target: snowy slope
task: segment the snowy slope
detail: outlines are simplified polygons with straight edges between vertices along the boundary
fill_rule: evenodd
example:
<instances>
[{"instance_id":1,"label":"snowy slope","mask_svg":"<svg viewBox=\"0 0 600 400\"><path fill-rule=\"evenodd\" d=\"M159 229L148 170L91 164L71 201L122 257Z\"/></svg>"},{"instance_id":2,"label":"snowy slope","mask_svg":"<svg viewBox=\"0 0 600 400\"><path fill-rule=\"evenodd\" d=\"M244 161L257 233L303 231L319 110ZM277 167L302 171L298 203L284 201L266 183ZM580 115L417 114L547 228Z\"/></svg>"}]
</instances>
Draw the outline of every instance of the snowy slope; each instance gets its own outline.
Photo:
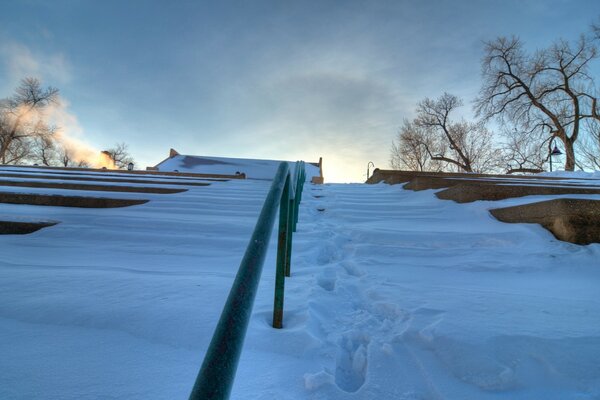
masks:
<instances>
[{"instance_id":1,"label":"snowy slope","mask_svg":"<svg viewBox=\"0 0 600 400\"><path fill-rule=\"evenodd\" d=\"M324 197L318 199L308 196L303 209L301 230L296 239L296 268L287 288L288 325L279 335L282 353L286 343L294 343L292 355L283 369L289 371L294 364L305 363L305 372L281 379L273 388L288 381L287 392L261 398L362 399L594 399L600 395L600 296L600 244L580 246L558 241L546 230L536 225L504 224L493 219L486 209L542 199L534 196L497 202L462 204L435 199L433 191L413 192L381 184L373 186L353 185L326 185L311 192ZM252 357L247 356L246 373L259 369ZM257 349L267 352L272 340L256 341Z\"/></svg>"},{"instance_id":2,"label":"snowy slope","mask_svg":"<svg viewBox=\"0 0 600 400\"><path fill-rule=\"evenodd\" d=\"M284 330L270 328L273 294L275 242L271 244L232 395L234 399L592 399L600 397L600 244L581 246L559 241L538 225L505 224L492 219L487 209L543 199L535 196L501 201L460 204L436 199L433 191L411 192L394 185L306 185L294 247L292 277L286 280ZM29 235L0 236L0 398L121 399L172 399L187 398L270 183L258 180L237 180L190 188L188 192L170 195L96 192L98 196L151 199L148 204L118 209L88 209L0 205L0 215L53 219L62 223ZM23 191L56 193L56 189L18 188ZM600 196L562 196L596 198Z\"/></svg>"},{"instance_id":3,"label":"snowy slope","mask_svg":"<svg viewBox=\"0 0 600 400\"><path fill-rule=\"evenodd\" d=\"M1 204L2 216L27 216L60 221L58 225L27 235L0 235L0 248L3 255L0 268L0 399L26 398L79 399L117 398L122 399L150 398L163 399L187 398L229 286L238 266L270 183L259 181L216 182L209 187L191 187L188 192L174 195L73 191L68 194L125 198L150 198L150 203L126 208L106 209L85 209ZM23 192L60 193L55 189L18 188Z\"/></svg>"}]
</instances>

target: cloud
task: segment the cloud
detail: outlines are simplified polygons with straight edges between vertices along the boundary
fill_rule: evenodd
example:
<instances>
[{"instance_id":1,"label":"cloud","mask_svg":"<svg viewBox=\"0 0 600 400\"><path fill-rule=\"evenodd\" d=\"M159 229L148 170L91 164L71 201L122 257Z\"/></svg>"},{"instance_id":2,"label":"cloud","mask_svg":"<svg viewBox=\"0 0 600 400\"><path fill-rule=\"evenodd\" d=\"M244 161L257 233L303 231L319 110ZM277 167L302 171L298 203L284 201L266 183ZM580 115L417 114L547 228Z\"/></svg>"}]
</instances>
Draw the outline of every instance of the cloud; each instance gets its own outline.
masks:
<instances>
[{"instance_id":1,"label":"cloud","mask_svg":"<svg viewBox=\"0 0 600 400\"><path fill-rule=\"evenodd\" d=\"M376 27L367 32L361 30L360 34L342 29L332 29L305 40L288 42L282 47L276 40L268 46L257 48L249 62L228 64L228 78L208 87L213 97L207 106L214 121L212 125L219 131L206 134L202 131L188 142L204 155L215 151L221 155L266 158L284 158L317 160L319 156L324 156L326 165L335 160L334 174L325 177L337 181L364 181L367 162L374 161L381 169L387 166L391 141L403 119L411 117L425 87L430 87L435 96L441 89L437 77L433 72L414 78L414 70L435 69L430 63L422 63L411 54L415 46L409 45L390 52L389 40L381 40L382 34ZM394 35L382 35L395 41Z\"/></svg>"},{"instance_id":2,"label":"cloud","mask_svg":"<svg viewBox=\"0 0 600 400\"><path fill-rule=\"evenodd\" d=\"M300 69L287 74L268 74L263 81L252 83L252 91L243 86L228 100L232 110L237 110L236 119L245 122L220 139L211 140L210 149L203 145L204 151L217 151L235 146L231 155L264 158L307 159L315 162L322 155L328 168L326 178L330 181L364 181L364 166L373 156L380 160L386 160L389 147L388 140L395 131L403 101L384 83L376 77L358 72L339 72L327 69L306 72Z\"/></svg>"},{"instance_id":3,"label":"cloud","mask_svg":"<svg viewBox=\"0 0 600 400\"><path fill-rule=\"evenodd\" d=\"M31 49L22 44L16 42L6 41L0 45L0 54L5 61L5 65L7 73L6 85L16 86L20 80L26 77L36 77L43 81L56 85L68 83L71 79L71 69L69 64L62 53L50 54L40 51L33 52Z\"/></svg>"},{"instance_id":4,"label":"cloud","mask_svg":"<svg viewBox=\"0 0 600 400\"><path fill-rule=\"evenodd\" d=\"M326 180L339 182L364 180L367 161L374 161L379 164L387 163L391 140L406 111L415 108L410 93L398 89L396 77L388 73L394 61L373 44L373 40L364 36L350 44L346 41L296 44L290 56L272 57L273 62L260 64L235 85L230 85L219 100L219 104L227 104L237 113L230 116L232 120L243 121L243 125L227 133L239 147L260 154L262 158L279 158L316 160L323 155L326 167Z\"/></svg>"}]
</instances>

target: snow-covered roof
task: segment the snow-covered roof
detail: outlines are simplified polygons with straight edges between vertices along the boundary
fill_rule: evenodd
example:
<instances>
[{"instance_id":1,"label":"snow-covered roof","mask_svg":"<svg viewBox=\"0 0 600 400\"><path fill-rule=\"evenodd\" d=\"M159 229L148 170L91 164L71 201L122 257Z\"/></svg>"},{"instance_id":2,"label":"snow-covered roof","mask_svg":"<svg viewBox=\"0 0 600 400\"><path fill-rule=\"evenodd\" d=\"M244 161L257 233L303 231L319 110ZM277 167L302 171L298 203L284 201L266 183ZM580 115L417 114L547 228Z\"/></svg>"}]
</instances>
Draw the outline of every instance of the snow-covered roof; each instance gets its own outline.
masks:
<instances>
[{"instance_id":1,"label":"snow-covered roof","mask_svg":"<svg viewBox=\"0 0 600 400\"><path fill-rule=\"evenodd\" d=\"M233 175L240 173L244 173L247 179L262 179L269 180L273 178L279 165L283 160L275 160L253 159L200 156L190 155L182 155L175 152L172 152L170 157L155 166L159 171L176 171L188 173L216 174ZM307 162L305 166L307 179L309 180L314 176L321 176L319 167Z\"/></svg>"}]
</instances>

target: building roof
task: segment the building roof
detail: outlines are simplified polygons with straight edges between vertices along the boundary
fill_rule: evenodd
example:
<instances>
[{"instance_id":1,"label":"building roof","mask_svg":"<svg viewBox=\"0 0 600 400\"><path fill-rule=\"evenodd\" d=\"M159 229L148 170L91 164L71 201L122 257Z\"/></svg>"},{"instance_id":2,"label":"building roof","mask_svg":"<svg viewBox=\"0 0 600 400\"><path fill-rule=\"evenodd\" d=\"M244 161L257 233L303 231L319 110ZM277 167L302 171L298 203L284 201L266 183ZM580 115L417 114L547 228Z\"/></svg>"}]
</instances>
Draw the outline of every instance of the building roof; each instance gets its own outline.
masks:
<instances>
[{"instance_id":1,"label":"building roof","mask_svg":"<svg viewBox=\"0 0 600 400\"><path fill-rule=\"evenodd\" d=\"M254 159L234 158L188 155L182 155L171 149L170 157L159 163L153 168L163 172L174 171L189 173L216 174L228 175L245 174L247 179L263 179L268 180L273 178L280 163L286 160L272 160ZM322 175L319 163L306 163L306 175L309 180L314 176L318 177Z\"/></svg>"}]
</instances>

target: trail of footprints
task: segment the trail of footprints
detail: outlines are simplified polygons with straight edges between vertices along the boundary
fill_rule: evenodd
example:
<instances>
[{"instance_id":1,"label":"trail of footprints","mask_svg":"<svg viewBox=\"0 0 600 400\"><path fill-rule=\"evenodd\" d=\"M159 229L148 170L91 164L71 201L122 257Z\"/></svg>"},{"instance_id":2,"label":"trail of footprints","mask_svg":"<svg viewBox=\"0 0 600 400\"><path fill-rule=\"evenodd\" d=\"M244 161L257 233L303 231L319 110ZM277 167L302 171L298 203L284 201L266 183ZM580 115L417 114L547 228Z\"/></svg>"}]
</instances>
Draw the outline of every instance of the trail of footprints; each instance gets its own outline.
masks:
<instances>
[{"instance_id":1,"label":"trail of footprints","mask_svg":"<svg viewBox=\"0 0 600 400\"><path fill-rule=\"evenodd\" d=\"M499 361L479 353L469 345L439 334L439 325L447 318L446 311L429 307L426 299L405 308L390 300L381 289L386 286L387 281L363 268L356 256L357 244L370 245L361 240L365 232L336 222L336 213L341 210L335 206L348 199L337 198L339 191L323 187L310 203L315 220L310 234L319 240L314 254L318 270L308 308L307 330L322 342L322 371L311 371L304 376L306 390L320 390L319 395L327 397L337 391L356 394L357 398L370 398L374 390L379 393L383 390L386 398L443 399L443 379L457 379L467 385L464 390L508 390L514 385L515 378L512 370ZM472 368L483 365L487 366L484 371ZM465 354L474 359L464 361ZM391 385L393 392L384 392ZM389 385L390 380L397 384Z\"/></svg>"},{"instance_id":2,"label":"trail of footprints","mask_svg":"<svg viewBox=\"0 0 600 400\"><path fill-rule=\"evenodd\" d=\"M327 212L336 202L336 192L321 189L313 202L314 211L320 215L313 232L321 237L316 259L317 263L321 268L316 277L315 297L319 300L309 303L309 329L322 340L325 351L332 364L323 366L323 371L305 375L305 387L311 391L326 385L335 385L338 389L348 393L358 392L364 385L368 377L369 368L378 368L369 364L370 354L373 349L379 350L374 360L386 353L401 363L396 371L387 371L393 375L400 370L406 370L406 375L413 374L411 380L416 386L413 391L398 394L403 396L408 394L410 398L439 398L430 377L423 371L419 357L406 346L405 340L414 337L425 342L442 316L437 311L419 308L410 312L380 296L377 289L379 282L360 267L355 260L355 250L352 232L340 230L334 219L327 217ZM420 388L429 388L423 393L418 393ZM380 370L374 376L382 374Z\"/></svg>"},{"instance_id":3,"label":"trail of footprints","mask_svg":"<svg viewBox=\"0 0 600 400\"><path fill-rule=\"evenodd\" d=\"M326 291L331 298L332 308L322 304L312 303L309 307L310 315L320 327L325 340L325 346L336 353L333 358L335 364L333 369L324 367L329 379L324 379L320 375L321 381L334 383L340 390L351 393L358 391L364 384L367 376L369 349L371 339L367 327L373 324L373 314L354 280L366 275L352 260L353 256L352 236L345 233L338 233L336 227L326 220L326 212L317 224L317 232L324 236L317 254L316 261L322 268L316 279L318 286L315 290ZM335 203L335 194L321 190L316 197L316 210L327 210L329 205ZM340 326L349 328L340 334L338 330Z\"/></svg>"}]
</instances>

